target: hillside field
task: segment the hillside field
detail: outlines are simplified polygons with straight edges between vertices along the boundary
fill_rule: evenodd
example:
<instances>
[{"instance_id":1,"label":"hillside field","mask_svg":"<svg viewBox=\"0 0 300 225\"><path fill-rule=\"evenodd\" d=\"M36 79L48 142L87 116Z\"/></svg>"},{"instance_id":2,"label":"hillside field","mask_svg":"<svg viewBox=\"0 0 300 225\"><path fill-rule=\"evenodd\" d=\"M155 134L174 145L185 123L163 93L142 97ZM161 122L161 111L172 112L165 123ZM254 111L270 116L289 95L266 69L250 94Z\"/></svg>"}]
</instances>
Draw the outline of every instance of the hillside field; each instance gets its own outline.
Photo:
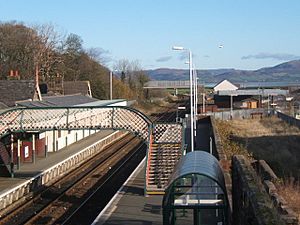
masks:
<instances>
[{"instance_id":1,"label":"hillside field","mask_svg":"<svg viewBox=\"0 0 300 225\"><path fill-rule=\"evenodd\" d=\"M235 154L242 154L255 159L262 159L266 161L277 175L283 182L277 185L280 192L291 206L298 214L300 220L300 129L290 125L275 117L270 118L239 120L223 121L217 120L217 127L228 156Z\"/></svg>"}]
</instances>

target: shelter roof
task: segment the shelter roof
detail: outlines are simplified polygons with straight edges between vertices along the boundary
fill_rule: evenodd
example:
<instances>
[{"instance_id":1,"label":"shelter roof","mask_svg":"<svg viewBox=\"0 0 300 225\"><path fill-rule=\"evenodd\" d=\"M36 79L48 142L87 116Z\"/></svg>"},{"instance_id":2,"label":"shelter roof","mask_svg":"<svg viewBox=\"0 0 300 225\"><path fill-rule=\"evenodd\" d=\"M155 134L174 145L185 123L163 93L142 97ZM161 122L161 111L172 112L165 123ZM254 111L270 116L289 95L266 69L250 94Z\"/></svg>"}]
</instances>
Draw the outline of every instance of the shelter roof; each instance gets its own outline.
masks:
<instances>
[{"instance_id":1,"label":"shelter roof","mask_svg":"<svg viewBox=\"0 0 300 225\"><path fill-rule=\"evenodd\" d=\"M223 173L219 164L218 160L212 155L206 152L202 151L194 151L188 153L183 157L180 160L175 168L173 173L170 179L169 180L169 186L178 179L189 174L198 174L203 175L217 182L221 189L225 192L226 189L225 184Z\"/></svg>"},{"instance_id":2,"label":"shelter roof","mask_svg":"<svg viewBox=\"0 0 300 225\"><path fill-rule=\"evenodd\" d=\"M30 107L68 107L83 104L94 102L98 101L98 99L93 98L79 94L75 94L77 95L70 95L50 96L45 96L42 101L28 101L18 102L17 106Z\"/></svg>"},{"instance_id":3,"label":"shelter roof","mask_svg":"<svg viewBox=\"0 0 300 225\"><path fill-rule=\"evenodd\" d=\"M112 100L100 100L92 102L81 104L79 105L82 106L105 106L113 104L124 101L128 101L125 99L114 99Z\"/></svg>"},{"instance_id":4,"label":"shelter roof","mask_svg":"<svg viewBox=\"0 0 300 225\"><path fill-rule=\"evenodd\" d=\"M62 107L81 106L87 106L85 107L94 106L105 106L124 101L127 101L124 99L104 100L101 100L87 96L85 96L80 94L76 94L74 95L70 95L50 96L44 96L42 101L26 101L18 102L17 106L21 106L29 108L36 107Z\"/></svg>"}]
</instances>

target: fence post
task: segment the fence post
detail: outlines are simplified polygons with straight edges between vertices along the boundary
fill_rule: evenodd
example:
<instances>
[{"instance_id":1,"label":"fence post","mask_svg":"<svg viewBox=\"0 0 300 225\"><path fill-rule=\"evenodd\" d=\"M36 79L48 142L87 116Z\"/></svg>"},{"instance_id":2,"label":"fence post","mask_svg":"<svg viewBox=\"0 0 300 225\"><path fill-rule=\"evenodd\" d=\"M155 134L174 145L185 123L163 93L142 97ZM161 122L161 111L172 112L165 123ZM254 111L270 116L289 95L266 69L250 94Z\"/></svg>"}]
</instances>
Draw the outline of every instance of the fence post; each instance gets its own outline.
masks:
<instances>
[{"instance_id":1,"label":"fence post","mask_svg":"<svg viewBox=\"0 0 300 225\"><path fill-rule=\"evenodd\" d=\"M35 134L32 134L32 160L34 164L36 159L35 158L35 147L36 149L35 140Z\"/></svg>"},{"instance_id":2,"label":"fence post","mask_svg":"<svg viewBox=\"0 0 300 225\"><path fill-rule=\"evenodd\" d=\"M20 147L21 143L19 138L17 141L17 168L19 171L20 167L21 160L20 155L20 149L21 145Z\"/></svg>"},{"instance_id":3,"label":"fence post","mask_svg":"<svg viewBox=\"0 0 300 225\"><path fill-rule=\"evenodd\" d=\"M13 133L11 133L11 140L10 138L11 144L11 150L10 148L11 152L11 160L10 164L11 174L11 178L14 178L14 151L13 146L14 148L13 144L13 140L14 136L13 138Z\"/></svg>"}]
</instances>

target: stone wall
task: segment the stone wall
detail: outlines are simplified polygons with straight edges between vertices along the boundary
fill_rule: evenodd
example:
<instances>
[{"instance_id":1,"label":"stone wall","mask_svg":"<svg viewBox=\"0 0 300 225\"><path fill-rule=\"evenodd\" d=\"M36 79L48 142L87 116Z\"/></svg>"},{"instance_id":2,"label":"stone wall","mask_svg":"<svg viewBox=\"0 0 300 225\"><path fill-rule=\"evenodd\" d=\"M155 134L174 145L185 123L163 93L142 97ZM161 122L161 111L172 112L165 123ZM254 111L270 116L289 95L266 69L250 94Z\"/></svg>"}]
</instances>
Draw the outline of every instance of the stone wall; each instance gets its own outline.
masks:
<instances>
[{"instance_id":1,"label":"stone wall","mask_svg":"<svg viewBox=\"0 0 300 225\"><path fill-rule=\"evenodd\" d=\"M210 118L211 129L211 135L213 143L213 154L219 161L219 162L224 174L226 188L229 202L230 206L230 214L232 211L232 189L231 170L231 160L227 158L227 157L224 151L220 136L216 128L215 121L216 120L212 117L208 117Z\"/></svg>"},{"instance_id":2,"label":"stone wall","mask_svg":"<svg viewBox=\"0 0 300 225\"><path fill-rule=\"evenodd\" d=\"M256 171L256 172L259 176L264 187L269 196L281 219L288 225L298 225L299 223L298 219L297 218L297 214L289 207L288 207L287 203L283 197L278 194L278 191L274 183L279 182L279 180L276 175L266 162L263 160L259 160L254 162L253 161L252 165Z\"/></svg>"},{"instance_id":3,"label":"stone wall","mask_svg":"<svg viewBox=\"0 0 300 225\"><path fill-rule=\"evenodd\" d=\"M248 119L254 117L252 116L258 113L261 113L261 116L266 116L271 112L267 112L269 111L265 109L260 109L256 108L258 109L242 109L238 110L236 109L231 112L231 111L210 112L205 113L210 116L213 117L216 119L226 120L237 119Z\"/></svg>"},{"instance_id":4,"label":"stone wall","mask_svg":"<svg viewBox=\"0 0 300 225\"><path fill-rule=\"evenodd\" d=\"M220 163L224 173L228 197L231 202L231 210L233 213L232 224L237 225L278 225L282 224L293 225L298 225L299 222L296 215L287 205L286 201L279 195L273 182L279 179L276 175L264 160L255 161L251 165L250 161L241 156L236 156L232 159L234 160L228 159L224 151L220 136L216 128L214 118L210 117L212 127L211 131L213 140L213 153Z\"/></svg>"},{"instance_id":5,"label":"stone wall","mask_svg":"<svg viewBox=\"0 0 300 225\"><path fill-rule=\"evenodd\" d=\"M260 181L260 179L255 172L250 163L245 157L240 155L235 155L232 160L232 177L233 213L233 225L281 225L285 224L280 218L268 195Z\"/></svg>"}]
</instances>

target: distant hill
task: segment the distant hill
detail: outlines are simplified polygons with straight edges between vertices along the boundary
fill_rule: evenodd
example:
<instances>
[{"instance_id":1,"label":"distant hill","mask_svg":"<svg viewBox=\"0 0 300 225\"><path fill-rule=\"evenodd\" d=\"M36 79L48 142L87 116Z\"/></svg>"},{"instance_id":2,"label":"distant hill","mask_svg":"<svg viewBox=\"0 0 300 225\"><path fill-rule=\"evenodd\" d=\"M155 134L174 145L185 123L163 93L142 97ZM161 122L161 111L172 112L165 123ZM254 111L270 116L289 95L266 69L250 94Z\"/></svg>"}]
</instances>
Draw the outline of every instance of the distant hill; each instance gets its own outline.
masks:
<instances>
[{"instance_id":1,"label":"distant hill","mask_svg":"<svg viewBox=\"0 0 300 225\"><path fill-rule=\"evenodd\" d=\"M294 60L271 67L263 68L256 70L247 70L225 69L197 70L198 76L202 82L212 83L219 82L225 79L231 80L229 81L234 82L256 82L260 81L271 82L287 82L300 81L300 60ZM152 80L189 80L189 70L177 69L159 68L161 69L149 70L145 71Z\"/></svg>"}]
</instances>

